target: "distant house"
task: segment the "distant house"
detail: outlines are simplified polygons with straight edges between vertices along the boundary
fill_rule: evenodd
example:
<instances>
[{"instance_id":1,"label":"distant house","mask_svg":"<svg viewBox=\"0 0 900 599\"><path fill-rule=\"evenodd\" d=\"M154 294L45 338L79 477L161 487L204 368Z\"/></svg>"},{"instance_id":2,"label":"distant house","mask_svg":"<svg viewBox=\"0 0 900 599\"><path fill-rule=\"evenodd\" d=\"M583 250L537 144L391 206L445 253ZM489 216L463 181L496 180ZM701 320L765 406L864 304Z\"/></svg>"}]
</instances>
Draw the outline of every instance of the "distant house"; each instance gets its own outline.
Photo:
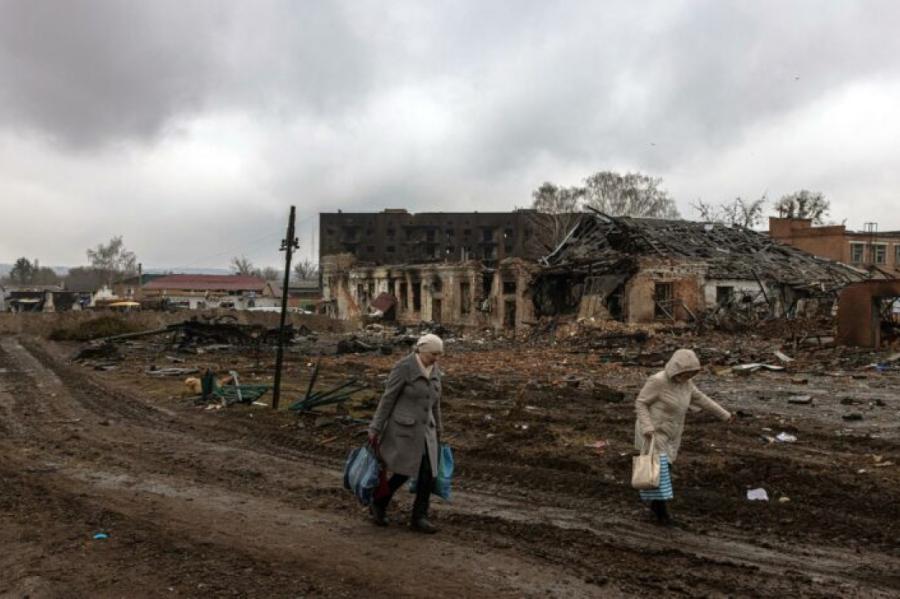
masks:
<instances>
[{"instance_id":1,"label":"distant house","mask_svg":"<svg viewBox=\"0 0 900 599\"><path fill-rule=\"evenodd\" d=\"M212 308L245 309L256 307L273 307L279 305L280 300L270 283L259 277L240 275L211 275L176 274L157 277L141 286L141 301L159 303L171 307L195 310Z\"/></svg>"},{"instance_id":2,"label":"distant house","mask_svg":"<svg viewBox=\"0 0 900 599\"><path fill-rule=\"evenodd\" d=\"M56 285L32 285L34 286L7 287L1 291L0 304L2 311L17 312L61 312L82 309L78 294L62 289Z\"/></svg>"},{"instance_id":3,"label":"distant house","mask_svg":"<svg viewBox=\"0 0 900 599\"><path fill-rule=\"evenodd\" d=\"M318 279L294 280L288 289L288 307L301 309L311 311L315 311L322 298L322 291ZM283 289L279 286L273 286L273 291L280 302Z\"/></svg>"},{"instance_id":4,"label":"distant house","mask_svg":"<svg viewBox=\"0 0 900 599\"><path fill-rule=\"evenodd\" d=\"M144 286L157 279L172 275L142 273L120 280L113 284L112 290L116 297L126 300L140 301L142 299L142 291Z\"/></svg>"},{"instance_id":5,"label":"distant house","mask_svg":"<svg viewBox=\"0 0 900 599\"><path fill-rule=\"evenodd\" d=\"M812 219L770 217L769 222L769 236L781 243L792 246L815 255L879 273L884 277L893 278L900 276L900 231L877 231L877 223L867 223L865 231L848 231L844 225L813 226Z\"/></svg>"}]
</instances>

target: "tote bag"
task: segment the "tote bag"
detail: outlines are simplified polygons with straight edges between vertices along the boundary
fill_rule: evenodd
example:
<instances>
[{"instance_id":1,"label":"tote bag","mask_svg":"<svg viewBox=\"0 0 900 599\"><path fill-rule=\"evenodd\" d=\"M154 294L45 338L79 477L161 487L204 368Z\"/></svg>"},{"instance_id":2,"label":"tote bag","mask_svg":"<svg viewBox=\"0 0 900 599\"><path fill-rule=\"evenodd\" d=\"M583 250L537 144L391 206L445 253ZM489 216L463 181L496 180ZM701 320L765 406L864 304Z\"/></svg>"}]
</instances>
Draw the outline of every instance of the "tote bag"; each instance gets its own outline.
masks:
<instances>
[{"instance_id":1,"label":"tote bag","mask_svg":"<svg viewBox=\"0 0 900 599\"><path fill-rule=\"evenodd\" d=\"M647 453L641 452L641 454L633 457L632 487L638 490L646 490L658 488L660 480L660 468L659 457L655 450L655 435L649 444L649 449Z\"/></svg>"}]
</instances>

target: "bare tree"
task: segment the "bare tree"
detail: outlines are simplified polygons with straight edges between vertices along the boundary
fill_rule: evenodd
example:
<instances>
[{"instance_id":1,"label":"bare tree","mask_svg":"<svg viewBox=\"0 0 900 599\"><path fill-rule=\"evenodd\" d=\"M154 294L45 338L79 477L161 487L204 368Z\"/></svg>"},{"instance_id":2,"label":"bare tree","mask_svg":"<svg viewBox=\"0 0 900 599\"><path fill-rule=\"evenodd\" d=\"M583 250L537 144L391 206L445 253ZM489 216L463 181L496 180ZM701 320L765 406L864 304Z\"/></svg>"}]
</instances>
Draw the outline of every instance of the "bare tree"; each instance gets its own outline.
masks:
<instances>
[{"instance_id":1,"label":"bare tree","mask_svg":"<svg viewBox=\"0 0 900 599\"><path fill-rule=\"evenodd\" d=\"M544 182L539 188L532 192L533 201L532 208L537 211L532 220L531 226L536 233L531 239L535 253L546 253L556 248L576 224L581 217L586 190L580 187L561 187L549 182Z\"/></svg>"},{"instance_id":2,"label":"bare tree","mask_svg":"<svg viewBox=\"0 0 900 599\"><path fill-rule=\"evenodd\" d=\"M252 262L244 256L239 257L233 257L231 263L231 267L235 272L235 274L249 276L255 275L257 271Z\"/></svg>"},{"instance_id":3,"label":"bare tree","mask_svg":"<svg viewBox=\"0 0 900 599\"><path fill-rule=\"evenodd\" d=\"M293 275L296 280L307 280L317 278L319 270L318 264L308 259L296 262L293 268Z\"/></svg>"},{"instance_id":4,"label":"bare tree","mask_svg":"<svg viewBox=\"0 0 900 599\"><path fill-rule=\"evenodd\" d=\"M104 284L108 282L108 277L105 271L100 270L89 267L77 267L69 270L65 278L65 285L68 290L87 292L88 291L92 292L101 288Z\"/></svg>"},{"instance_id":5,"label":"bare tree","mask_svg":"<svg viewBox=\"0 0 900 599\"><path fill-rule=\"evenodd\" d=\"M626 216L644 218L658 218L675 219L681 218L674 201L661 186L662 180L639 173L628 173L624 175L609 171L600 171L585 179L586 205L611 216Z\"/></svg>"},{"instance_id":6,"label":"bare tree","mask_svg":"<svg viewBox=\"0 0 900 599\"><path fill-rule=\"evenodd\" d=\"M282 276L282 272L276 268L270 267L266 267L261 270L254 270L252 273L268 281L276 281L280 280Z\"/></svg>"},{"instance_id":7,"label":"bare tree","mask_svg":"<svg viewBox=\"0 0 900 599\"><path fill-rule=\"evenodd\" d=\"M87 256L91 263L91 267L106 274L106 284L111 284L114 278L136 274L137 268L137 259L135 254L125 248L121 235L113 238L106 245L100 244L94 249L87 249Z\"/></svg>"},{"instance_id":8,"label":"bare tree","mask_svg":"<svg viewBox=\"0 0 900 599\"><path fill-rule=\"evenodd\" d=\"M825 218L830 210L830 203L821 192L812 192L804 189L784 196L777 201L774 207L780 217L786 218L810 219L817 224L823 224Z\"/></svg>"},{"instance_id":9,"label":"bare tree","mask_svg":"<svg viewBox=\"0 0 900 599\"><path fill-rule=\"evenodd\" d=\"M700 214L701 220L708 222L717 222L729 225L735 225L747 228L753 228L761 223L763 215L763 208L767 200L764 194L762 197L754 201L745 200L739 197L731 202L716 205L699 200L691 206Z\"/></svg>"}]
</instances>

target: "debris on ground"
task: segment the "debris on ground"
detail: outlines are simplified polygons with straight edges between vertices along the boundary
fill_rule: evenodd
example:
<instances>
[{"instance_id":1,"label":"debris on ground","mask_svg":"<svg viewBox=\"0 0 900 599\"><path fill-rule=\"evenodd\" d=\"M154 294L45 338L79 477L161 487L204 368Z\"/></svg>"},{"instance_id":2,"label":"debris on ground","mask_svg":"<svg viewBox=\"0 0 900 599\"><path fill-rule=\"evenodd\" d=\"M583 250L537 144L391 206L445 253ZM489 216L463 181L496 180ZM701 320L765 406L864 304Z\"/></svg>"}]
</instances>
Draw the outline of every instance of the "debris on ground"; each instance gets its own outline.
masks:
<instances>
[{"instance_id":1,"label":"debris on ground","mask_svg":"<svg viewBox=\"0 0 900 599\"><path fill-rule=\"evenodd\" d=\"M751 501L769 501L769 498L767 492L764 488L756 488L747 490L747 499Z\"/></svg>"}]
</instances>

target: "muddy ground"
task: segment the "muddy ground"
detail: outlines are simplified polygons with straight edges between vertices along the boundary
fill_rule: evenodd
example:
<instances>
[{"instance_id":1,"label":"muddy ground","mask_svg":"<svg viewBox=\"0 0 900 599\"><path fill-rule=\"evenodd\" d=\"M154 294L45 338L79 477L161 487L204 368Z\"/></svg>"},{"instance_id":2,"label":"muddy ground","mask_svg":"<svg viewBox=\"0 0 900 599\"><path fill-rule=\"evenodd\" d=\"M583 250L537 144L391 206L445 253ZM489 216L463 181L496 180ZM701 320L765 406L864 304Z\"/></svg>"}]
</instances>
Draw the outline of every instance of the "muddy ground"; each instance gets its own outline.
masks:
<instances>
[{"instance_id":1,"label":"muddy ground","mask_svg":"<svg viewBox=\"0 0 900 599\"><path fill-rule=\"evenodd\" d=\"M669 341L691 346L715 345L697 385L739 416L729 425L702 413L689 415L685 442L675 468L674 528L658 528L629 486L634 395L660 358L651 353L637 360L581 343L534 340L524 343L479 340L451 342L443 359L445 428L458 460L452 504L435 501L434 520L442 532L430 538L406 528L411 499L401 490L389 529L376 529L340 481L346 452L360 444L386 374L402 353L313 356L334 339L294 347L288 352L282 410L256 405L207 410L185 396L183 377L159 378L145 374L149 366L236 369L244 382L271 382L271 358L233 349L212 353L178 353L161 341L143 340L123 345L124 360L103 371L69 361L79 346L26 335L0 337L0 570L0 596L255 597L427 596L436 597L771 596L896 597L900 589L900 371L863 368L872 356L825 350L797 350L786 371L735 375L728 367L748 346L771 357L767 343L743 338L700 338ZM298 416L285 408L306 389L311 364L321 358L321 389L355 377L371 386L345 405ZM745 492L758 486L767 490L770 502L749 502ZM797 438L790 444L773 440L782 431ZM792 403L798 396L812 396L812 403Z\"/></svg>"}]
</instances>

